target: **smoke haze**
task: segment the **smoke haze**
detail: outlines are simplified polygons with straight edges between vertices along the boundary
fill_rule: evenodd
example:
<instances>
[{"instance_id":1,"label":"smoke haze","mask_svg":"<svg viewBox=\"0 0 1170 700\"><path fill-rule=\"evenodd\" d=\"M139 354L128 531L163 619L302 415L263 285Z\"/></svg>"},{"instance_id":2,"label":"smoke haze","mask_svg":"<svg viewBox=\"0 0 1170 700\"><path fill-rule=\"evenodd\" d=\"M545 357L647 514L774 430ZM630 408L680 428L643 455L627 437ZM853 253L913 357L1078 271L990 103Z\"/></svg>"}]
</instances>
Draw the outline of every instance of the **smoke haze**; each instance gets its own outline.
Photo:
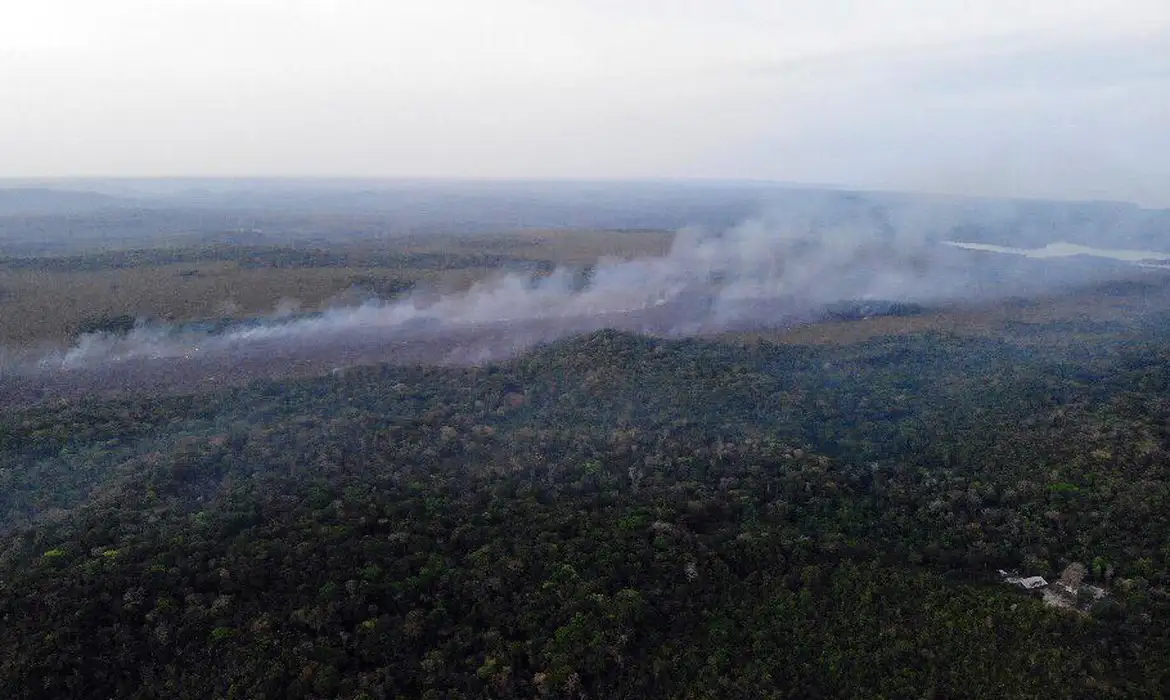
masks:
<instances>
[{"instance_id":1,"label":"smoke haze","mask_svg":"<svg viewBox=\"0 0 1170 700\"><path fill-rule=\"evenodd\" d=\"M679 230L667 256L603 261L589 269L559 268L544 277L504 272L461 292L442 295L421 290L398 302L375 300L318 314L297 314L295 303L287 299L273 315L220 326L141 323L127 334L86 333L72 347L46 352L34 362L8 360L26 372L81 369L128 361L224 359L269 353L327 356L337 348L361 347L361 358L442 362L480 362L504 358L532 345L575 333L607 327L666 335L685 335L746 328L777 327L814 320L825 307L836 302L874 300L928 304L1039 292L1122 273L1119 263L1097 263L1081 255L1074 264L1054 265L1046 261L940 244L932 234L949 229L937 213L926 207L874 225L858 224L856 216L818 217L764 216L720 232L695 227ZM422 343L430 350L398 358L393 348L402 342Z\"/></svg>"}]
</instances>

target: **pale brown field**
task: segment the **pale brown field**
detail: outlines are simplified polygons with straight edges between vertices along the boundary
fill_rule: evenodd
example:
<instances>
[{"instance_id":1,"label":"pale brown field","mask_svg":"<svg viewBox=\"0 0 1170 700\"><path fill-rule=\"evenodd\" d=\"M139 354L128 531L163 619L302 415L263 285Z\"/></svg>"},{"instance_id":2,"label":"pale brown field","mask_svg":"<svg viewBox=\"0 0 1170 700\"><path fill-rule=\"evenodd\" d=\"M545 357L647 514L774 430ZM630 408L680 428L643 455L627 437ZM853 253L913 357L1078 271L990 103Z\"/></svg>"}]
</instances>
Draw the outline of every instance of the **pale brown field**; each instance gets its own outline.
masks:
<instances>
[{"instance_id":1,"label":"pale brown field","mask_svg":"<svg viewBox=\"0 0 1170 700\"><path fill-rule=\"evenodd\" d=\"M1116 335L1127 335L1127 324L1137 322L1151 314L1170 310L1170 275L1152 272L1139 278L1146 283L1125 294L1103 294L1100 287L1091 287L1073 292L1030 299L1007 299L967 305L953 304L921 315L904 317L884 316L848 321L827 321L783 329L719 334L719 338L749 343L761 341L799 345L859 343L877 337L933 332L940 332L962 336L1000 337L1024 344L1076 345L1083 336L1067 325L1081 323L1092 324L1117 323ZM1095 328L1083 338L1100 340L1101 329Z\"/></svg>"},{"instance_id":2,"label":"pale brown field","mask_svg":"<svg viewBox=\"0 0 1170 700\"><path fill-rule=\"evenodd\" d=\"M57 340L71 336L82 322L97 317L123 314L176 320L270 313L286 299L308 310L323 307L355 285L374 279L425 279L427 275L407 270L318 268L302 269L243 269L232 263L206 263L112 270L72 272L0 271L0 288L5 292L0 301L0 344L21 345L44 340Z\"/></svg>"},{"instance_id":3,"label":"pale brown field","mask_svg":"<svg viewBox=\"0 0 1170 700\"><path fill-rule=\"evenodd\" d=\"M604 259L665 255L675 236L666 231L567 231L551 230L468 236L403 236L392 240L339 246L329 252L349 254L357 266L256 268L233 262L200 262L94 270L55 271L7 269L0 264L0 347L17 348L69 340L85 321L124 314L177 321L268 314L281 307L310 311L361 301L362 295L412 284L420 288L447 291L460 290L501 271L494 267L471 263L442 269L399 266L364 266L359 263L385 253L463 256L500 256L541 265L546 270L555 265L587 266ZM1108 294L1093 290L1025 301L1012 300L939 308L917 316L884 316L852 321L832 321L769 331L721 334L720 338L745 342L768 341L795 344L854 343L876 337L936 331L965 335L1019 336L1022 342L1038 342L1045 336L1034 327L1057 322L1094 322L1139 317L1150 310L1170 307L1170 294L1164 284L1151 286L1149 291ZM1062 343L1076 343L1076 333L1065 327L1052 335ZM1143 280L1165 280L1167 275L1150 271ZM1014 333L1022 325L1033 326L1025 333Z\"/></svg>"},{"instance_id":4,"label":"pale brown field","mask_svg":"<svg viewBox=\"0 0 1170 700\"><path fill-rule=\"evenodd\" d=\"M0 346L17 347L69 339L86 320L123 314L172 320L247 316L270 313L283 304L310 311L357 301L364 291L401 282L447 291L462 289L499 271L491 267L471 266L440 270L405 267L327 267L247 268L233 262L198 262L89 271L53 271L0 269ZM479 236L421 236L397 238L391 243L351 244L334 252L349 252L360 262L364 254L386 253L500 254L544 264L581 266L597 263L600 259L660 255L668 251L674 235L668 232L626 231L533 231Z\"/></svg>"}]
</instances>

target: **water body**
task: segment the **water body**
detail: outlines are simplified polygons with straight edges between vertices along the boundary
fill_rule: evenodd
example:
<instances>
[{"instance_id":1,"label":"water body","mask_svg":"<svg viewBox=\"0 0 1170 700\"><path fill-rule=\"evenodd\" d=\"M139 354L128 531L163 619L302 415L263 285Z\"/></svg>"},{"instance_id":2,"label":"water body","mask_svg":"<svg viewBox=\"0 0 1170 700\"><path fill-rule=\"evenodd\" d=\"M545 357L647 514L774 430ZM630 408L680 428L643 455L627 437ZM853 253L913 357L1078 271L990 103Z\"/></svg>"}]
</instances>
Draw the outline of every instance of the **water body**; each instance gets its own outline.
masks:
<instances>
[{"instance_id":1,"label":"water body","mask_svg":"<svg viewBox=\"0 0 1170 700\"><path fill-rule=\"evenodd\" d=\"M1163 262L1170 262L1170 253L1151 251L1104 249L1066 242L1051 243L1041 248L1033 249L1018 248L988 244L954 241L942 241L947 245L967 250L1019 255L1035 259L1041 259L1082 256L1096 257L1159 267L1166 267L1156 263Z\"/></svg>"}]
</instances>

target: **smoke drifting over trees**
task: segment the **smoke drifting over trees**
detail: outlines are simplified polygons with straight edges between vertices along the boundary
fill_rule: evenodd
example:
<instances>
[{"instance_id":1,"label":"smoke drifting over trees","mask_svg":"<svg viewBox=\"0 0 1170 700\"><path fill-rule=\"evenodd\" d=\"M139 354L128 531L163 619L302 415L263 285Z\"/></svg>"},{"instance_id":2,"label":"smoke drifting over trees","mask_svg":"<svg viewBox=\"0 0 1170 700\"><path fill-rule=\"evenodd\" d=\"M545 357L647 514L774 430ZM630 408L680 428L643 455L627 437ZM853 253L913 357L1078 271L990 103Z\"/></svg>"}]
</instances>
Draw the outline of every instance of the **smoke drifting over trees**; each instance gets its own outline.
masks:
<instances>
[{"instance_id":1,"label":"smoke drifting over trees","mask_svg":"<svg viewBox=\"0 0 1170 700\"><path fill-rule=\"evenodd\" d=\"M719 232L696 227L679 230L667 256L603 261L589 268L560 267L545 275L502 272L463 291L444 294L420 291L398 301L371 300L362 304L305 315L288 314L286 308L269 317L215 327L142 323L126 333L86 333L73 347L43 356L40 369L67 369L120 360L175 359L253 353L278 345L283 354L299 349L312 354L326 353L329 347L359 342L363 347L408 340L433 342L437 356L450 361L485 361L576 332L609 327L671 335L681 335L749 327L773 327L816 318L825 306L844 301L882 300L925 304L1040 292L1133 270L1126 266L1082 258L1060 264L939 244L936 232L950 230L948 223L929 220L928 211L899 222L859 223L856 217L838 217L834 220L764 216ZM477 345L478 336L497 339Z\"/></svg>"}]
</instances>

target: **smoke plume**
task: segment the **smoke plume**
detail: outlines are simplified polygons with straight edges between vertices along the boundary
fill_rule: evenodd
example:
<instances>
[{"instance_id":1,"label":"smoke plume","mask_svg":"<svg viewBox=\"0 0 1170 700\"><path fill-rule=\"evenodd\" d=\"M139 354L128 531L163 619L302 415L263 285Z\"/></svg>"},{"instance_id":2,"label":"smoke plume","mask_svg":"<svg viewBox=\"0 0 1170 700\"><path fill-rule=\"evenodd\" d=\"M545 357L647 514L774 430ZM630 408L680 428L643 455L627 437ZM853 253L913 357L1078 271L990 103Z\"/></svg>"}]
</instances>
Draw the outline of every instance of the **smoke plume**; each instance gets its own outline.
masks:
<instances>
[{"instance_id":1,"label":"smoke plume","mask_svg":"<svg viewBox=\"0 0 1170 700\"><path fill-rule=\"evenodd\" d=\"M763 216L718 233L698 228L680 229L667 256L603 261L588 269L560 268L545 276L503 274L480 282L463 292L436 296L420 293L392 303L378 300L316 314L297 314L287 305L273 315L216 328L141 323L127 334L85 334L71 347L40 356L37 370L78 369L119 362L303 354L326 357L332 348L350 348L337 361L395 359L395 348L407 353L406 343L416 344L410 360L473 362L490 361L568 334L608 327L667 335L683 335L751 327L773 327L815 319L819 309L839 301L878 300L927 304L1036 291L1073 281L1086 281L1089 268L1073 265L1060 272L1047 265L1039 275L1036 261L940 244L938 217L925 217L858 227L855 217L795 222Z\"/></svg>"}]
</instances>

